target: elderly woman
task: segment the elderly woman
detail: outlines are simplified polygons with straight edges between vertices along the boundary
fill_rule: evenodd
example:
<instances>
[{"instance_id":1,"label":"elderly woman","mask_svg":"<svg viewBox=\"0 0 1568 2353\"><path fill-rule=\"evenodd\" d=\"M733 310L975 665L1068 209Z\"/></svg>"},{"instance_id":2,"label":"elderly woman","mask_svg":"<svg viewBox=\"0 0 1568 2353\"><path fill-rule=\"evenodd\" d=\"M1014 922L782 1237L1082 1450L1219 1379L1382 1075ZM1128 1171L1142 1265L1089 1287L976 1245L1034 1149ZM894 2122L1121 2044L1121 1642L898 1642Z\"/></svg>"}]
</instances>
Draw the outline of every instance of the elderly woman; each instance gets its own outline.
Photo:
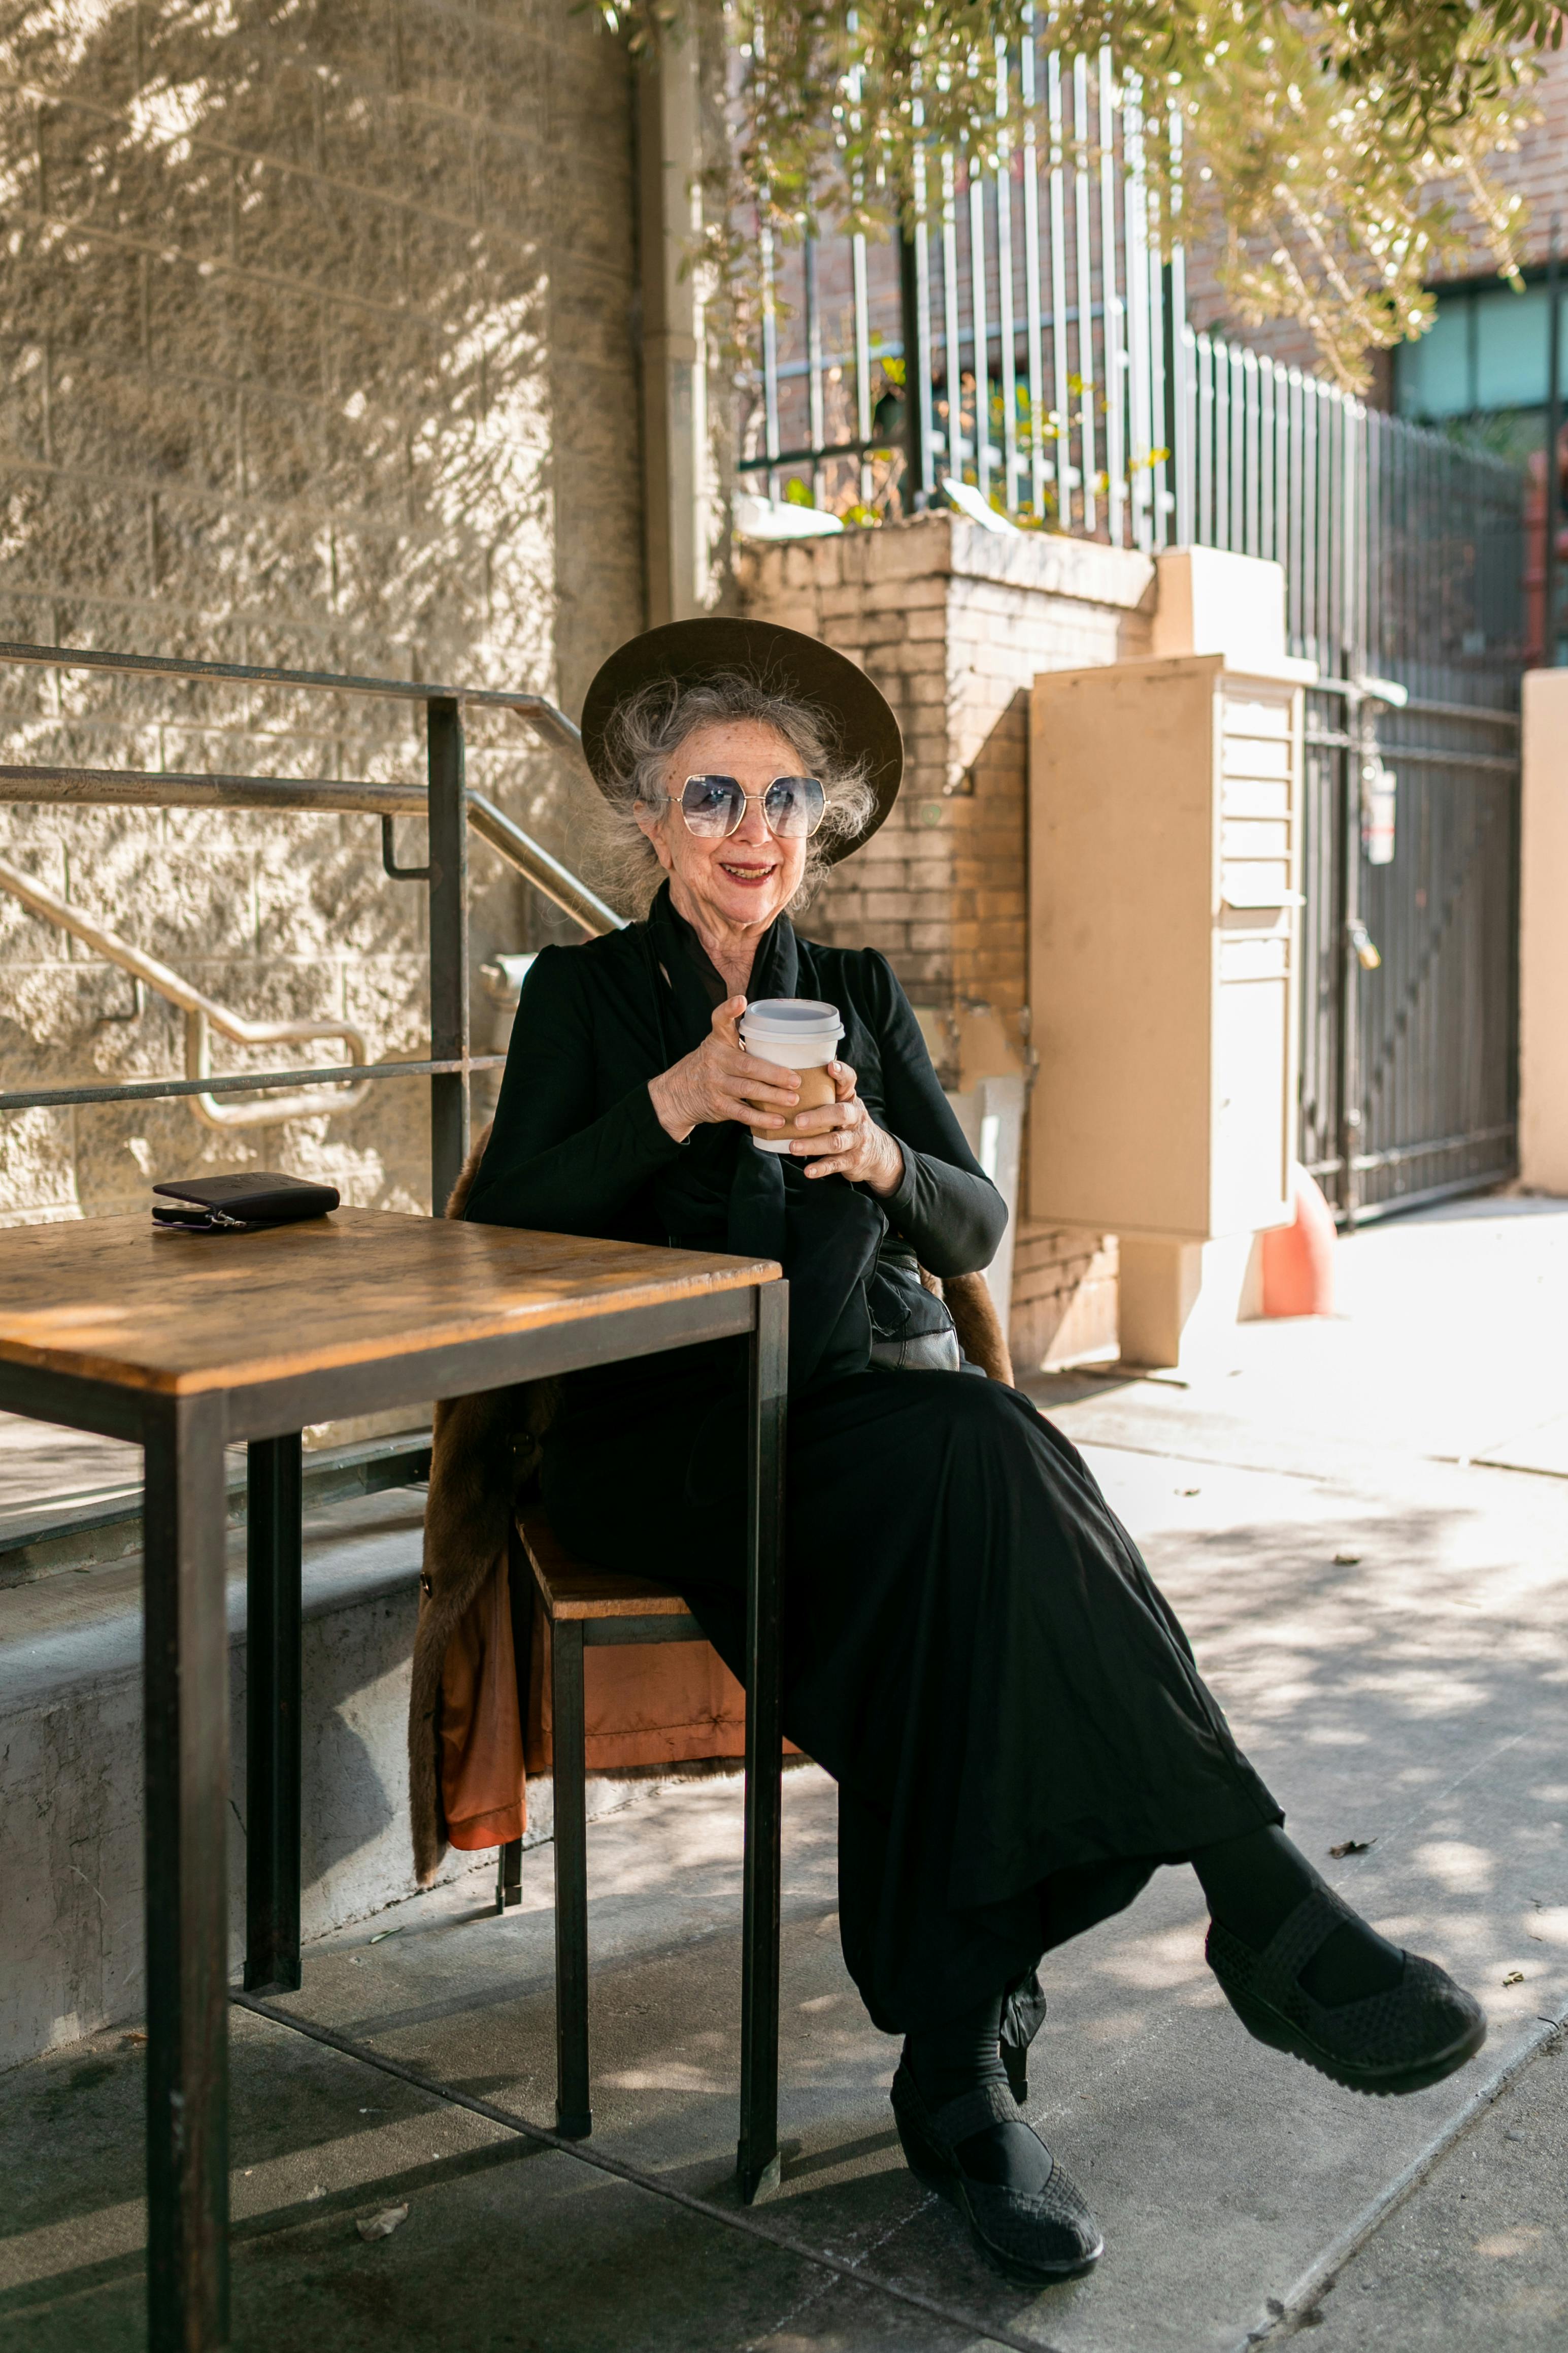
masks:
<instances>
[{"instance_id":1,"label":"elderly woman","mask_svg":"<svg viewBox=\"0 0 1568 2353\"><path fill-rule=\"evenodd\" d=\"M778 1257L791 1282L785 1729L839 1784L841 1930L846 1962L878 2027L905 2038L891 2101L907 2161L962 2210L981 2249L1012 2277L1049 2280L1093 2263L1103 2242L1079 2193L1019 2112L1025 2047L1045 2008L1034 1974L1041 1954L1130 1903L1161 1863L1191 1862L1212 1912L1207 1959L1249 2031L1354 2089L1398 2093L1437 2079L1474 2054L1486 2031L1477 2003L1434 1965L1385 1943L1334 1894L1283 1833L1280 1808L1237 1748L1175 1619L1077 1452L1021 1395L965 1366L945 1309L919 1279L982 1270L994 1256L1006 1214L942 1095L909 1003L884 955L808 943L789 920L826 863L863 842L892 804L902 756L893 715L860 670L813 641L762 623L703 619L649 632L611 658L588 695L584 744L648 913L620 934L538 956L523 991L495 1125L467 1211L479 1221ZM741 1659L744 1409L733 1353L716 1345L572 1377L548 1440L542 1479L553 1525L573 1549L608 1567L657 1573L678 1587L731 1665ZM736 1026L750 999L826 1000L845 1025L832 1104L800 1111L797 1074L744 1051ZM752 1133L789 1141L787 1156L755 1151Z\"/></svg>"}]
</instances>

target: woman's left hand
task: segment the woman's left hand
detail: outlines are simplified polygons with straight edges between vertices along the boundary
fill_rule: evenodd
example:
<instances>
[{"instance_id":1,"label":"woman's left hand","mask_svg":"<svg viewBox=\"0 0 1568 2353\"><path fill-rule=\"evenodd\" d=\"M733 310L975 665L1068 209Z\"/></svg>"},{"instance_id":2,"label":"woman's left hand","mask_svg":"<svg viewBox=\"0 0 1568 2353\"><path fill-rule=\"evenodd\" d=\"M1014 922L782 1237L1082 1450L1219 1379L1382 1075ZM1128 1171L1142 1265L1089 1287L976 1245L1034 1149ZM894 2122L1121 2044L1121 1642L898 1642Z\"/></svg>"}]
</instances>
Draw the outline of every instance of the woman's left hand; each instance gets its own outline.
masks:
<instances>
[{"instance_id":1,"label":"woman's left hand","mask_svg":"<svg viewBox=\"0 0 1568 2353\"><path fill-rule=\"evenodd\" d=\"M876 1124L856 1093L857 1072L836 1060L827 1065L838 1098L835 1104L798 1113L785 1125L792 1136L791 1155L808 1160L805 1175L812 1178L838 1174L885 1198L896 1191L904 1175L903 1155L898 1142Z\"/></svg>"}]
</instances>

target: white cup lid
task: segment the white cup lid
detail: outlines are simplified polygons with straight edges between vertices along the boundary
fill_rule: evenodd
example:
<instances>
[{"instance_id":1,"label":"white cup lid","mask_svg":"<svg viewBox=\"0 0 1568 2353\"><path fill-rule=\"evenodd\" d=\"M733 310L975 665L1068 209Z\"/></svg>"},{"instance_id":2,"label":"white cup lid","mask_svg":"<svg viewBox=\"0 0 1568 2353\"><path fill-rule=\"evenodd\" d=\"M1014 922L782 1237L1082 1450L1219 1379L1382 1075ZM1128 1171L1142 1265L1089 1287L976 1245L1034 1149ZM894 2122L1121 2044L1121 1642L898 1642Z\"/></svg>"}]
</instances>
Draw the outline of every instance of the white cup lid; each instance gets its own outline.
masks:
<instances>
[{"instance_id":1,"label":"white cup lid","mask_svg":"<svg viewBox=\"0 0 1568 2353\"><path fill-rule=\"evenodd\" d=\"M754 1001L747 1007L739 1025L742 1037L751 1039L767 1037L781 1044L831 1048L843 1034L843 1024L837 1007L817 1000L776 998Z\"/></svg>"},{"instance_id":2,"label":"white cup lid","mask_svg":"<svg viewBox=\"0 0 1568 2353\"><path fill-rule=\"evenodd\" d=\"M831 1024L836 1034L842 1034L842 1023L838 1008L824 1001L790 998L752 1000L742 1018L742 1024L754 1020L765 1027L781 1029L797 1026L814 1029Z\"/></svg>"}]
</instances>

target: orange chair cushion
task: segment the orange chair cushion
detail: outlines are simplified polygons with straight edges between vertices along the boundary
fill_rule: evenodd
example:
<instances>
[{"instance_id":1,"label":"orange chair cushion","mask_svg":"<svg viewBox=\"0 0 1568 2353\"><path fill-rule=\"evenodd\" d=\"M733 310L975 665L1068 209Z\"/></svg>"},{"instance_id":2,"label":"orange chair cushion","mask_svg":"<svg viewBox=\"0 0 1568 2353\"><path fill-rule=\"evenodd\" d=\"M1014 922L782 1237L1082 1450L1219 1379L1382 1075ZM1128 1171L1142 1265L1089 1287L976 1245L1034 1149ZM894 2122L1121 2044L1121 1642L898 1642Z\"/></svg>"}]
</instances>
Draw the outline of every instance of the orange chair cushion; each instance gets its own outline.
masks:
<instances>
[{"instance_id":1,"label":"orange chair cushion","mask_svg":"<svg viewBox=\"0 0 1568 2353\"><path fill-rule=\"evenodd\" d=\"M521 1838L527 1825L526 1775L552 1771L552 1625L543 1598L534 1582L526 1726L520 1718L507 1557L503 1553L448 1642L443 1667L440 1714L440 1788L447 1840L460 1851L484 1850ZM584 1650L585 1769L605 1774L743 1757L746 1706L741 1685L705 1640L590 1647Z\"/></svg>"},{"instance_id":2,"label":"orange chair cushion","mask_svg":"<svg viewBox=\"0 0 1568 2353\"><path fill-rule=\"evenodd\" d=\"M745 1700L741 1686L705 1640L587 1648L584 1655L586 1770L604 1772L742 1757L744 1751ZM530 1773L552 1770L552 1629L542 1600L536 1593L531 1664L526 1756Z\"/></svg>"}]
</instances>

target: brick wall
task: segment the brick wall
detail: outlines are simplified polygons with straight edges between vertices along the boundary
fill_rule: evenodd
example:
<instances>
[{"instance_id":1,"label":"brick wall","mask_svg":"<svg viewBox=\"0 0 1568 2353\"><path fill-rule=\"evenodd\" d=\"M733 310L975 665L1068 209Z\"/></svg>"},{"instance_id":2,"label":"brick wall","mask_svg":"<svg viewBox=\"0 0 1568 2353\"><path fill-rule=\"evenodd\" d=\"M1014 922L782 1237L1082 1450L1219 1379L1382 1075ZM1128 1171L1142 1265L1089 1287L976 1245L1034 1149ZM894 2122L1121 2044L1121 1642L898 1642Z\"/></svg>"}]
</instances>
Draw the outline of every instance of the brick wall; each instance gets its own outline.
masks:
<instances>
[{"instance_id":1,"label":"brick wall","mask_svg":"<svg viewBox=\"0 0 1568 2353\"><path fill-rule=\"evenodd\" d=\"M1568 48L1542 54L1543 72L1533 96L1542 121L1522 132L1517 151L1494 157L1491 171L1506 190L1522 195L1531 209L1521 240L1522 258L1527 265L1542 265L1547 259L1552 215L1558 216L1558 251L1568 255ZM1496 267L1481 230L1469 228L1465 257L1446 266L1442 277L1450 280L1489 275ZM1466 210L1462 196L1458 199L1461 219Z\"/></svg>"},{"instance_id":2,"label":"brick wall","mask_svg":"<svg viewBox=\"0 0 1568 2353\"><path fill-rule=\"evenodd\" d=\"M952 514L783 546L749 546L739 567L746 607L824 638L858 659L891 700L904 733L908 765L899 803L867 848L837 869L804 923L808 932L835 944L871 944L886 951L925 1021L945 1084L959 1090L1003 1071L996 1048L1026 1071L1027 692L1037 670L1106 663L1148 652L1153 568L1143 555L1048 534L996 534ZM1114 1254L1102 1237L1046 1230L1024 1220L1017 1234L1012 1303L1012 1346L1020 1368L1115 1341Z\"/></svg>"},{"instance_id":3,"label":"brick wall","mask_svg":"<svg viewBox=\"0 0 1568 2353\"><path fill-rule=\"evenodd\" d=\"M59 0L12 17L0 49L0 637L300 667L531 686L574 708L602 653L641 624L643 594L633 302L631 95L622 54L584 15L538 0L458 7L412 0L273 9L241 0L214 15L150 1L82 10ZM0 807L0 851L246 1014L341 1016L363 1025L376 1057L426 1051L423 891L382 876L375 819ZM356 1112L216 1136L183 1104L14 1114L0 1123L0 1219L68 1216L142 1206L149 1176L259 1164L326 1174L354 1201L418 1208L428 1196L424 1085L390 1082ZM0 759L379 777L423 775L416 707L176 687L0 667ZM161 999L128 1023L129 983L0 893L0 1067L13 1085L159 1074L181 1068L181 1033ZM474 726L472 778L569 856L574 782L511 721ZM475 844L473 956L526 944L543 923L531 892ZM399 823L402 861L422 862L422 825Z\"/></svg>"}]
</instances>

